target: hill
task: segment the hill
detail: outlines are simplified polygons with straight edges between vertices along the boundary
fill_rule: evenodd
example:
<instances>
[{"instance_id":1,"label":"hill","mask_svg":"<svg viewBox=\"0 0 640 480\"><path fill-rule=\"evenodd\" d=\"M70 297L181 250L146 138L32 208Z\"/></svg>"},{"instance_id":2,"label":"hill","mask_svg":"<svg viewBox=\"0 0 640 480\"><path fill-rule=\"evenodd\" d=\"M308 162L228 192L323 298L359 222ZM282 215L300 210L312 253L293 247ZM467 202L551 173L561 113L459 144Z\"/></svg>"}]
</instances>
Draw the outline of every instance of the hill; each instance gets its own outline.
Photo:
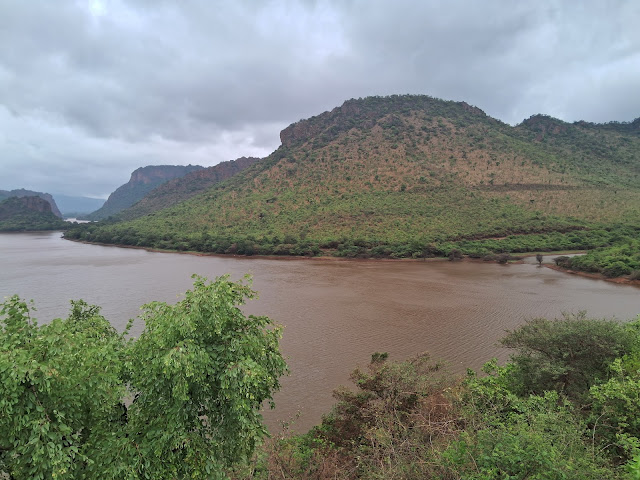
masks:
<instances>
[{"instance_id":1,"label":"hill","mask_svg":"<svg viewBox=\"0 0 640 480\"><path fill-rule=\"evenodd\" d=\"M140 217L185 201L201 193L216 184L231 177L259 160L253 157L242 157L235 160L223 162L213 166L191 172L183 176L169 181L157 187L146 195L137 203L118 214L118 219L125 220Z\"/></svg>"},{"instance_id":2,"label":"hill","mask_svg":"<svg viewBox=\"0 0 640 480\"><path fill-rule=\"evenodd\" d=\"M149 166L138 168L132 173L129 181L125 184L117 188L109 197L102 207L86 216L82 219L93 220L100 220L116 214L125 209L133 205L141 199L149 192L158 186L166 182L175 178L181 177L191 172L203 169L203 166L182 166L163 165L159 166Z\"/></svg>"},{"instance_id":3,"label":"hill","mask_svg":"<svg viewBox=\"0 0 640 480\"><path fill-rule=\"evenodd\" d=\"M44 199L38 196L21 196L23 197L12 196L0 202L0 231L54 230L69 228L69 223L62 220L53 213L50 203Z\"/></svg>"},{"instance_id":4,"label":"hill","mask_svg":"<svg viewBox=\"0 0 640 480\"><path fill-rule=\"evenodd\" d=\"M58 218L62 218L62 215L54 199L51 195L47 193L39 192L23 189L16 189L10 191L0 190L0 201L4 200L11 197L19 197L36 196L41 198L48 202L51 208L51 212Z\"/></svg>"},{"instance_id":5,"label":"hill","mask_svg":"<svg viewBox=\"0 0 640 480\"><path fill-rule=\"evenodd\" d=\"M329 112L294 123L281 132L282 145L268 157L193 199L143 218L76 231L68 236L89 240L171 249L244 254L333 254L349 256L419 256L446 253L462 242L466 251L550 249L567 245L581 248L607 243L612 224L640 225L640 121L599 125L580 122L571 124L538 114L514 128L488 116L481 110L464 102L445 101L426 96L403 95L350 100ZM494 239L516 235L518 240L496 245Z\"/></svg>"}]
</instances>

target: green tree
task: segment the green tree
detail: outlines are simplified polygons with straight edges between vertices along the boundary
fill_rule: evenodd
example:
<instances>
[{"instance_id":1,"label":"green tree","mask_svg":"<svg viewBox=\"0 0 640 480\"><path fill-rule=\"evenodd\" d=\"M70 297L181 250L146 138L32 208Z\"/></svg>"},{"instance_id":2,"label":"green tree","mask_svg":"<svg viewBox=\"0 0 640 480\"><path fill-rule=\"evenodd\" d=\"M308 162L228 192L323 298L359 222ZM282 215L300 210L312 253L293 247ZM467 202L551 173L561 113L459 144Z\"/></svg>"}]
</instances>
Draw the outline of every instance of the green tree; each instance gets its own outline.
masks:
<instances>
[{"instance_id":1,"label":"green tree","mask_svg":"<svg viewBox=\"0 0 640 480\"><path fill-rule=\"evenodd\" d=\"M0 371L0 469L14 478L127 478L222 478L226 467L248 458L266 433L259 410L263 400L271 400L272 393L279 388L279 378L287 369L279 350L280 329L271 327L270 319L263 316L245 316L239 308L247 298L255 298L255 292L245 283L234 283L224 276L211 283L197 276L193 288L176 305L154 302L144 306L145 329L138 339L130 340L113 329L96 307L73 301L69 318L38 326L26 304L15 296L4 303L0 312Z\"/></svg>"},{"instance_id":2,"label":"green tree","mask_svg":"<svg viewBox=\"0 0 640 480\"><path fill-rule=\"evenodd\" d=\"M549 390L554 390L565 394L574 400L584 399L592 385L607 380L611 374L609 366L615 359L629 353L634 345L636 334L619 321L601 319L588 319L584 313L574 315L564 315L561 319L552 320L541 318L529 320L525 325L507 334L501 341L502 345L517 350L511 357L514 370L512 376L512 390L521 395L532 393L540 395Z\"/></svg>"}]
</instances>

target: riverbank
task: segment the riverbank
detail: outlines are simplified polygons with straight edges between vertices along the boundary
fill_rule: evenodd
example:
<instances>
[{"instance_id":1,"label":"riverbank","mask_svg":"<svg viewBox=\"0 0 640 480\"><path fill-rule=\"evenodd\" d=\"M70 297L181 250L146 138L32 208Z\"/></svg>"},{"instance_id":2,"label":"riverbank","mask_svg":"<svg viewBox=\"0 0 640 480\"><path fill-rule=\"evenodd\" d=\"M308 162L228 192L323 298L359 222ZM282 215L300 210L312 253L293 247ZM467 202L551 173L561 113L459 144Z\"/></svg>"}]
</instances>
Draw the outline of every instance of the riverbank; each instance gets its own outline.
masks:
<instances>
[{"instance_id":1,"label":"riverbank","mask_svg":"<svg viewBox=\"0 0 640 480\"><path fill-rule=\"evenodd\" d=\"M594 273L572 270L563 268L556 265L548 264L543 265L555 271L557 271L588 278L603 280L617 284L632 285L640 288L640 280L632 280L628 278L624 277L617 277L611 278L599 273Z\"/></svg>"},{"instance_id":2,"label":"riverbank","mask_svg":"<svg viewBox=\"0 0 640 480\"><path fill-rule=\"evenodd\" d=\"M223 254L203 252L159 249L141 246L119 245L63 238L67 240L83 244L141 250L159 253L172 253L203 257L268 260L287 261L305 260L309 261L330 262L390 262L394 263L403 262L439 262L452 261L448 258L444 257L402 258L359 258L337 257L328 255L308 256L264 255L251 255ZM543 262L542 266L561 272L610 282L623 285L632 285L640 288L640 280L633 280L623 277L610 278L600 274L565 269L548 262ZM579 255L587 252L583 250L564 250L566 251L543 252L531 252L510 254L510 258L507 263L514 264L525 264L527 258L535 258L537 254L541 254L545 257L554 257L566 255ZM473 258L466 256L453 261L457 262L486 263L504 263L497 259Z\"/></svg>"}]
</instances>

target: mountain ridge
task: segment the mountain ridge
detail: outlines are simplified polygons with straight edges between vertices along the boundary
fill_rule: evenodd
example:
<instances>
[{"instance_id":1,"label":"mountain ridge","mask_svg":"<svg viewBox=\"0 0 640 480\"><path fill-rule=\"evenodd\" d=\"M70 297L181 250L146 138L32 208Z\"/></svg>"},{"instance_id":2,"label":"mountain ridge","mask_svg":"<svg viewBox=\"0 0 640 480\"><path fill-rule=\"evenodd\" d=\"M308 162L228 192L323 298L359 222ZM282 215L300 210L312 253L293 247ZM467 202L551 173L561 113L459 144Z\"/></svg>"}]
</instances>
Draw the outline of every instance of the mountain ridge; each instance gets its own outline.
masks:
<instances>
[{"instance_id":1,"label":"mountain ridge","mask_svg":"<svg viewBox=\"0 0 640 480\"><path fill-rule=\"evenodd\" d=\"M430 245L444 245L448 242L501 237L516 234L544 234L583 231L605 224L638 222L640 199L640 137L632 124L570 124L545 116L536 116L516 126L507 125L468 103L441 100L426 96L403 95L349 100L330 111L292 124L281 132L282 145L267 158L188 201L146 217L102 227L79 234L84 239L170 249L226 253L305 254L341 254L366 251L380 256L410 256Z\"/></svg>"}]
</instances>

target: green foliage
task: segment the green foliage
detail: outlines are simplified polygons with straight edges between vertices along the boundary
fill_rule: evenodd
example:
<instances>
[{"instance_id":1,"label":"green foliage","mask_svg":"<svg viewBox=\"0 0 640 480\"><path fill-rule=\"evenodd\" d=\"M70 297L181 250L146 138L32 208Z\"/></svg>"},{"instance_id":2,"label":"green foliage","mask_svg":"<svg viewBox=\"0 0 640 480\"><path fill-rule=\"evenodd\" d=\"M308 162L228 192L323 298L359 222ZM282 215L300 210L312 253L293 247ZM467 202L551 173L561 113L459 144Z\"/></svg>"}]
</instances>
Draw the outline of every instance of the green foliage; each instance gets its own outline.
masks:
<instances>
[{"instance_id":1,"label":"green foliage","mask_svg":"<svg viewBox=\"0 0 640 480\"><path fill-rule=\"evenodd\" d=\"M8 472L15 478L45 479L52 478L80 478L97 450L96 440L109 425L118 425L122 414L121 401L126 391L121 381L125 341L99 313L99 309L81 302L73 302L71 313L66 320L57 319L48 324L40 326L32 319L30 309L15 295L1 306L2 326L0 341L0 382L3 388L0 403L0 469Z\"/></svg>"},{"instance_id":2,"label":"green foliage","mask_svg":"<svg viewBox=\"0 0 640 480\"><path fill-rule=\"evenodd\" d=\"M587 429L573 412L571 403L561 401L556 392L548 392L543 396L531 396L523 399L513 398L508 412L485 409L476 412L471 418L480 414L472 428L468 429L444 451L443 458L449 469L453 470L458 478L485 480L504 478L549 480L588 479L610 478L611 470L603 466L583 439ZM481 394L487 396L487 385L472 385L468 386L472 397L475 389L485 390Z\"/></svg>"},{"instance_id":3,"label":"green foliage","mask_svg":"<svg viewBox=\"0 0 640 480\"><path fill-rule=\"evenodd\" d=\"M38 211L27 207L25 203L26 197L10 197L0 202L0 231L26 231L49 230L64 230L70 228L71 224L59 218L50 211L50 207L47 207L49 211ZM47 200L40 200L43 204L48 206Z\"/></svg>"},{"instance_id":4,"label":"green foliage","mask_svg":"<svg viewBox=\"0 0 640 480\"><path fill-rule=\"evenodd\" d=\"M503 345L517 351L510 357L514 367L511 377L510 390L522 395L531 393L540 395L547 391L557 391L579 401L587 395L590 387L610 377L609 366L611 362L631 351L636 337L634 333L619 322L601 319L588 319L584 313L576 315L564 315L560 320L551 320L540 318L527 321L525 325L507 334L501 341Z\"/></svg>"},{"instance_id":5,"label":"green foliage","mask_svg":"<svg viewBox=\"0 0 640 480\"><path fill-rule=\"evenodd\" d=\"M630 239L625 242L611 247L601 248L592 251L583 256L575 257L568 261L566 267L576 270L601 273L608 277L618 277L629 275L634 271L640 270L640 242L636 239Z\"/></svg>"},{"instance_id":6,"label":"green foliage","mask_svg":"<svg viewBox=\"0 0 640 480\"><path fill-rule=\"evenodd\" d=\"M590 390L590 396L592 400L592 419L594 432L603 447L611 451L611 455L621 462L627 460L632 461L632 457L640 455L640 317L626 326L627 331L633 336L635 341L627 354L613 361L611 365L611 377L605 382L592 386Z\"/></svg>"},{"instance_id":7,"label":"green foliage","mask_svg":"<svg viewBox=\"0 0 640 480\"><path fill-rule=\"evenodd\" d=\"M72 303L72 311L66 320L57 319L48 324L38 326L24 302L15 296L3 304L0 342L0 379L3 389L0 405L0 468L16 478L221 478L226 467L247 459L266 434L258 410L264 400L270 400L286 367L277 347L281 330L271 328L268 317L245 316L239 308L247 298L255 298L255 293L245 284L231 282L225 275L210 283L197 276L193 288L175 305L154 302L144 306L145 329L137 340L125 340L125 334L118 334L99 313L99 309L80 301Z\"/></svg>"}]
</instances>

